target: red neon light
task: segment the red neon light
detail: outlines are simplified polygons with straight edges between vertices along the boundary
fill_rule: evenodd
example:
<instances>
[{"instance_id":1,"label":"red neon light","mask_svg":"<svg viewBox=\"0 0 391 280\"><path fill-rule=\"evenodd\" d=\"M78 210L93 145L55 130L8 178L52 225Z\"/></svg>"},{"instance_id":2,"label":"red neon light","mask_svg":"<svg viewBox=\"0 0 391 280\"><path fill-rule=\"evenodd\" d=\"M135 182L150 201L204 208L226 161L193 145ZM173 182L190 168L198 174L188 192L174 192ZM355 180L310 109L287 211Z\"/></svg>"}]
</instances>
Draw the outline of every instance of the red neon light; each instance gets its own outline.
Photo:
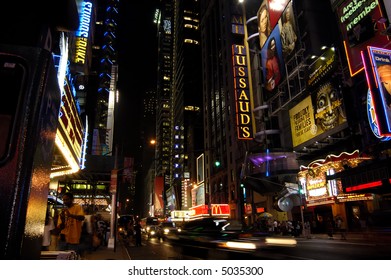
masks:
<instances>
[{"instance_id":1,"label":"red neon light","mask_svg":"<svg viewBox=\"0 0 391 280\"><path fill-rule=\"evenodd\" d=\"M214 215L230 215L230 208L228 204L211 204L211 214ZM193 212L192 216L205 215L206 215L210 212L208 212L209 208L208 205L203 205L205 204L201 205L200 205L193 207L190 208Z\"/></svg>"},{"instance_id":2,"label":"red neon light","mask_svg":"<svg viewBox=\"0 0 391 280\"><path fill-rule=\"evenodd\" d=\"M382 181L374 181L369 183L358 185L346 188L346 192L352 192L364 189L372 188L375 187L380 186L382 185ZM390 180L391 182L391 179Z\"/></svg>"}]
</instances>

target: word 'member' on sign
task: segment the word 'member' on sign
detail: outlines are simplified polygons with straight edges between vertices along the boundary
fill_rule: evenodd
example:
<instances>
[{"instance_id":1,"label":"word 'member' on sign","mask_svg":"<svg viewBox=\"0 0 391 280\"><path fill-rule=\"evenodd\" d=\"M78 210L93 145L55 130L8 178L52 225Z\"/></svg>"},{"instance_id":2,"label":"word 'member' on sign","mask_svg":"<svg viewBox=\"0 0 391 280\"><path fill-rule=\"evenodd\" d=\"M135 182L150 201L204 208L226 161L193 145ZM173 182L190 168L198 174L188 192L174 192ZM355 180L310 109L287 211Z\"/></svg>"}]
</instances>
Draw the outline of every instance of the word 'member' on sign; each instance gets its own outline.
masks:
<instances>
[{"instance_id":1,"label":"word 'member' on sign","mask_svg":"<svg viewBox=\"0 0 391 280\"><path fill-rule=\"evenodd\" d=\"M80 14L80 23L79 28L76 32L75 34L76 38L76 51L75 55L74 62L78 64L83 64L85 63L87 48L88 40L90 25L90 21L92 13L92 3L90 2L83 2L83 5L82 10Z\"/></svg>"},{"instance_id":2,"label":"word 'member' on sign","mask_svg":"<svg viewBox=\"0 0 391 280\"><path fill-rule=\"evenodd\" d=\"M249 84L248 69L246 61L246 50L245 46L236 44L232 46L233 63L234 83L235 98L236 108L236 118L238 139L251 140L253 139L253 122L251 106L252 99Z\"/></svg>"}]
</instances>

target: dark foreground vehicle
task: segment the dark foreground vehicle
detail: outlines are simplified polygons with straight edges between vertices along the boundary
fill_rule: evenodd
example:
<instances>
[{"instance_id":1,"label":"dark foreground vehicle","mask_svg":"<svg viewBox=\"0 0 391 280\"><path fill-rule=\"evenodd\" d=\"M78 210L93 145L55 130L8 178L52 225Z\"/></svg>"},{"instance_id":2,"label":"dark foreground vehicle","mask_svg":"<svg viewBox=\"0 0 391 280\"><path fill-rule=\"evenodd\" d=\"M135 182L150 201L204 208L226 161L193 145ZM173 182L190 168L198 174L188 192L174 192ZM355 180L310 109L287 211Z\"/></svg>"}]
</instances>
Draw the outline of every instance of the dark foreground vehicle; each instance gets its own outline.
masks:
<instances>
[{"instance_id":1,"label":"dark foreground vehicle","mask_svg":"<svg viewBox=\"0 0 391 280\"><path fill-rule=\"evenodd\" d=\"M181 246L184 252L203 252L202 254L207 253L209 249L216 250L220 250L230 252L240 252L248 254L255 253L263 248L273 246L295 247L297 243L295 238L290 236L274 236L267 232L254 231L243 229L242 226L235 221L230 221L225 219L211 218L205 218L203 219L190 221L185 223L182 227L175 235L167 236L168 239L177 246Z\"/></svg>"}]
</instances>

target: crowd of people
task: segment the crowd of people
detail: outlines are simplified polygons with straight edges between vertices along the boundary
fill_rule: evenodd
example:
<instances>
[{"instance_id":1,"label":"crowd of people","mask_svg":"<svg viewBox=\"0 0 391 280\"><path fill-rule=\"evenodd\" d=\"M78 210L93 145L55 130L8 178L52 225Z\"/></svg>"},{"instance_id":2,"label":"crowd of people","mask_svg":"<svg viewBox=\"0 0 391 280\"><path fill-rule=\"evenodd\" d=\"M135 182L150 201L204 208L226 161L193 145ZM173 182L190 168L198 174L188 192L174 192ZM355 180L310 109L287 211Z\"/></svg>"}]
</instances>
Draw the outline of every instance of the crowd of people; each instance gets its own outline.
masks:
<instances>
[{"instance_id":1,"label":"crowd of people","mask_svg":"<svg viewBox=\"0 0 391 280\"><path fill-rule=\"evenodd\" d=\"M320 233L317 228L320 226L316 222L307 220L302 223L302 221L294 220L280 221L270 218L266 219L258 218L253 225L253 229L261 231L269 232L275 235L292 236L296 237L301 236L308 238L311 238L311 234L316 233ZM336 235L340 236L341 240L347 240L347 224L341 216L336 216L335 218L329 217L325 220L325 233L328 235L329 239L333 239ZM365 224L361 227L364 228Z\"/></svg>"}]
</instances>

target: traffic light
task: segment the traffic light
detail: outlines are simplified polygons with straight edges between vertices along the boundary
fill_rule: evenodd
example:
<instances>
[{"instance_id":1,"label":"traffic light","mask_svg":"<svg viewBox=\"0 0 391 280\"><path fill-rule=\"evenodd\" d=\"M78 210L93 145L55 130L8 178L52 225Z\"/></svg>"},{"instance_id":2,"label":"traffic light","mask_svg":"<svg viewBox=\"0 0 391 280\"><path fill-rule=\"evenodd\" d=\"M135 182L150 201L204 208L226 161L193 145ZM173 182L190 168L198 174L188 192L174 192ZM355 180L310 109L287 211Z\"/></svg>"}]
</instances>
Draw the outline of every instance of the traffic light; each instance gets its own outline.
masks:
<instances>
[{"instance_id":1,"label":"traffic light","mask_svg":"<svg viewBox=\"0 0 391 280\"><path fill-rule=\"evenodd\" d=\"M216 167L219 167L221 164L222 163L218 160L217 159L214 163Z\"/></svg>"}]
</instances>

